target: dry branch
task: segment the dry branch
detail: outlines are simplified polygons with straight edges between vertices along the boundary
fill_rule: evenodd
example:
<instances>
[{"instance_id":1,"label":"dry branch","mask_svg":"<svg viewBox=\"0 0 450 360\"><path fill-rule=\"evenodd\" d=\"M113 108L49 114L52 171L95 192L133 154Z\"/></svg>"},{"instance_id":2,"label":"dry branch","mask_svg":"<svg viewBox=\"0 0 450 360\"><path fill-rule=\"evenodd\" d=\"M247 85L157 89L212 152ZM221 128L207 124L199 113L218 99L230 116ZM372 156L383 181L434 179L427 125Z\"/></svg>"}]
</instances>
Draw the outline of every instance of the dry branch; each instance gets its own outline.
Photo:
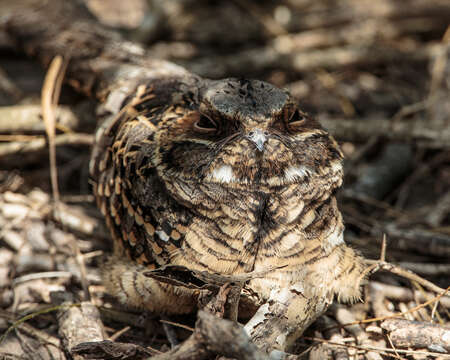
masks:
<instances>
[{"instance_id":1,"label":"dry branch","mask_svg":"<svg viewBox=\"0 0 450 360\"><path fill-rule=\"evenodd\" d=\"M325 337L335 343L344 344L344 338L341 333L337 322L333 319L328 316L324 315L325 316L320 317L317 322L319 326L325 328L324 333ZM331 346L332 348L333 355L336 360L349 360L349 355L347 349L340 347Z\"/></svg>"},{"instance_id":2,"label":"dry branch","mask_svg":"<svg viewBox=\"0 0 450 360\"><path fill-rule=\"evenodd\" d=\"M353 324L355 325L346 326L346 330L350 332L356 339L357 344L360 344L366 346L375 346L371 340L368 335L364 330L359 324ZM333 306L333 308L337 321L342 325L356 322L356 319L353 313L347 309L341 306ZM367 360L382 360L381 356L376 352L370 351L366 354Z\"/></svg>"},{"instance_id":3,"label":"dry branch","mask_svg":"<svg viewBox=\"0 0 450 360\"><path fill-rule=\"evenodd\" d=\"M448 2L444 0L440 0L432 3L426 0L410 0L402 2L392 2L388 0L376 1L362 0L357 2L358 6L348 6L353 4L349 1L344 1L336 3L332 3L328 6L324 7L319 4L316 6L312 5L306 6L301 2L294 6L292 13L292 18L287 27L290 32L320 28L331 28L335 29L353 22L355 18L358 19L366 19L370 21L394 21L399 22L417 19L428 18L435 21L434 26L447 26L444 20L450 17L450 8Z\"/></svg>"},{"instance_id":4,"label":"dry branch","mask_svg":"<svg viewBox=\"0 0 450 360\"><path fill-rule=\"evenodd\" d=\"M42 132L44 131L44 125L41 118L42 112L40 105L17 105L15 106L0 107L0 117L2 120L0 123L0 133L4 134L7 133ZM69 107L65 106L59 106L55 108L55 117L57 120L56 128L60 127L71 130L75 129L79 124L79 120Z\"/></svg>"},{"instance_id":5,"label":"dry branch","mask_svg":"<svg viewBox=\"0 0 450 360\"><path fill-rule=\"evenodd\" d=\"M433 126L426 117L413 120L399 121L394 122L390 119L373 117L365 119L355 119L333 118L323 116L318 119L327 129L339 139L347 141L365 141L375 136L386 138L391 140L408 141L416 143L420 145L436 148L448 148L450 144L448 140L450 137L450 126L443 128L440 126Z\"/></svg>"},{"instance_id":6,"label":"dry branch","mask_svg":"<svg viewBox=\"0 0 450 360\"><path fill-rule=\"evenodd\" d=\"M205 311L199 311L195 330L191 337L178 347L169 352L151 357L155 360L198 360L211 358L215 355L223 355L227 357L245 360L269 360L268 356L262 353L252 342L241 326L236 323L229 320L221 319Z\"/></svg>"},{"instance_id":7,"label":"dry branch","mask_svg":"<svg viewBox=\"0 0 450 360\"><path fill-rule=\"evenodd\" d=\"M245 329L255 343L261 348L268 352L272 349L289 350L293 343L312 322L327 309L333 299L318 296L307 298L299 294L293 286L290 288L277 289L272 291L266 303L259 307L256 313L249 322L245 325Z\"/></svg>"},{"instance_id":8,"label":"dry branch","mask_svg":"<svg viewBox=\"0 0 450 360\"><path fill-rule=\"evenodd\" d=\"M382 282L370 281L370 287L377 292L381 293L385 297L393 300L405 302L414 301L426 301L434 297L435 295L431 293L425 293L418 291L413 291L407 288L381 283ZM450 308L450 296L444 296L440 299L440 303L445 307Z\"/></svg>"},{"instance_id":9,"label":"dry branch","mask_svg":"<svg viewBox=\"0 0 450 360\"><path fill-rule=\"evenodd\" d=\"M65 359L62 349L60 339L47 333L44 331L35 328L29 324L25 323L17 323L17 316L6 311L0 310L0 319L4 319L15 328L28 335L34 338L39 340L45 347L45 351L49 356L49 358L54 358ZM2 352L5 348L1 345L5 345L8 350L8 338L3 338L3 335L7 334L8 330L0 336L0 358L2 359L3 354Z\"/></svg>"},{"instance_id":10,"label":"dry branch","mask_svg":"<svg viewBox=\"0 0 450 360\"><path fill-rule=\"evenodd\" d=\"M142 346L127 343L113 342L109 340L103 340L105 341L91 342L84 342L77 345L72 348L72 353L75 359L86 359L111 360L120 358L122 360L139 360L148 358L153 353Z\"/></svg>"},{"instance_id":11,"label":"dry branch","mask_svg":"<svg viewBox=\"0 0 450 360\"><path fill-rule=\"evenodd\" d=\"M438 358L447 359L450 357L447 355L439 352L423 351L415 350L393 349L384 347L374 346L366 346L346 344L344 345L326 340L319 338L304 337L305 339L314 341L314 342L331 344L332 345L345 347L351 349L356 349L361 350L365 352L367 351L371 351L375 352L392 357L398 356L400 354L408 355L427 356L431 358Z\"/></svg>"},{"instance_id":12,"label":"dry branch","mask_svg":"<svg viewBox=\"0 0 450 360\"><path fill-rule=\"evenodd\" d=\"M432 276L445 275L450 273L450 264L432 263L426 263L404 262L400 262L397 264L401 267L422 275Z\"/></svg>"},{"instance_id":13,"label":"dry branch","mask_svg":"<svg viewBox=\"0 0 450 360\"><path fill-rule=\"evenodd\" d=\"M429 230L411 227L405 229L401 228L395 223L384 225L381 229L375 229L374 234L386 233L389 238L396 239L399 243L403 242L403 248L407 248L410 250L414 250L419 253L432 255L438 257L448 258L450 255L450 236L444 233L440 233Z\"/></svg>"},{"instance_id":14,"label":"dry branch","mask_svg":"<svg viewBox=\"0 0 450 360\"><path fill-rule=\"evenodd\" d=\"M210 359L218 355L241 360L269 360L268 356L260 351L252 342L241 326L233 321L222 319L206 311L199 311L194 333L185 341L168 352L157 354L150 358L153 360L195 360ZM85 358L94 359L111 359L115 358L128 359L141 359L148 355L149 351L136 345L119 343L113 343L109 341L102 341L94 342L90 341L78 345L74 348L72 348L74 353Z\"/></svg>"},{"instance_id":15,"label":"dry branch","mask_svg":"<svg viewBox=\"0 0 450 360\"><path fill-rule=\"evenodd\" d=\"M418 349L427 348L431 351L444 352L450 352L450 328L441 326L437 324L399 319L389 319L382 322L381 327L388 332L393 344L397 347L405 347Z\"/></svg>"},{"instance_id":16,"label":"dry branch","mask_svg":"<svg viewBox=\"0 0 450 360\"><path fill-rule=\"evenodd\" d=\"M439 45L411 49L407 51L390 47L383 48L379 47L375 48L367 45L354 45L340 46L323 49L316 49L305 51L294 51L288 54L280 52L271 45L260 48L255 48L228 55L210 56L192 61L179 61L183 66L204 77L219 78L223 77L230 73L243 76L243 69L250 69L253 75L273 69L298 72L305 72L323 68L333 70L362 64L369 65L384 63L391 63L402 58L411 61L428 61L438 51Z\"/></svg>"},{"instance_id":17,"label":"dry branch","mask_svg":"<svg viewBox=\"0 0 450 360\"><path fill-rule=\"evenodd\" d=\"M139 81L166 75L173 76L178 74L189 75L185 70L171 63L160 60L151 59L148 53L140 46L123 40L120 35L112 30L108 30L96 22L79 1L50 1L44 4L39 0L23 0L13 4L6 2L0 3L0 12L3 16L0 20L0 26L4 26L11 36L22 47L48 65L49 61L57 55L63 55L69 61L66 76L69 83L80 91L104 100L103 109L103 114L117 113L121 106L124 99L135 87Z\"/></svg>"},{"instance_id":18,"label":"dry branch","mask_svg":"<svg viewBox=\"0 0 450 360\"><path fill-rule=\"evenodd\" d=\"M26 142L19 141L1 144L0 145L0 158L8 155L29 153L39 151L47 148L47 142L45 137L41 136L33 140ZM55 146L72 145L78 145L91 146L93 143L93 135L89 134L75 133L68 133L55 136Z\"/></svg>"},{"instance_id":19,"label":"dry branch","mask_svg":"<svg viewBox=\"0 0 450 360\"><path fill-rule=\"evenodd\" d=\"M63 339L63 343L68 352L72 355L75 360L83 359L81 357L72 351L75 346L81 343L91 341L101 341L105 339L103 325L100 319L100 315L97 308L90 303L86 302L82 302L80 307L74 306L63 307L59 312L58 316L59 328L59 333Z\"/></svg>"}]
</instances>

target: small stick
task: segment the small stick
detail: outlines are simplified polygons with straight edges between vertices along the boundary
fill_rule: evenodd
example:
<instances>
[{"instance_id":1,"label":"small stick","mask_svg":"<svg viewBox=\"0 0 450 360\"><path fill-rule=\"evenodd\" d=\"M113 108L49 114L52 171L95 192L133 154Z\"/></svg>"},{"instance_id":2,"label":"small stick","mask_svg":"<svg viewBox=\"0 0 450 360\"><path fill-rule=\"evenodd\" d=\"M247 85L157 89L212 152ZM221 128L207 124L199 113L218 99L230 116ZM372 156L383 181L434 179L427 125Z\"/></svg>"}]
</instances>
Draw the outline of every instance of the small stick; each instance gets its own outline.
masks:
<instances>
[{"instance_id":1,"label":"small stick","mask_svg":"<svg viewBox=\"0 0 450 360\"><path fill-rule=\"evenodd\" d=\"M61 56L55 56L51 63L46 75L42 89L41 95L42 113L46 131L48 138L51 182L53 195L55 203L58 207L59 199L59 192L57 179L56 153L55 148L55 123L56 123L54 111L54 106L58 99L55 97L59 96L60 90L62 82L58 79L63 76L62 69L63 71L63 61Z\"/></svg>"},{"instance_id":2,"label":"small stick","mask_svg":"<svg viewBox=\"0 0 450 360\"><path fill-rule=\"evenodd\" d=\"M418 283L432 291L436 293L441 293L446 291L445 289L441 288L429 281L410 271L390 263L377 260L366 260L366 264L371 264L371 266L366 269L363 276L369 275L381 270L384 270L403 277L410 280Z\"/></svg>"},{"instance_id":3,"label":"small stick","mask_svg":"<svg viewBox=\"0 0 450 360\"><path fill-rule=\"evenodd\" d=\"M380 260L381 262L385 262L386 252L386 235L384 232L382 240L380 256Z\"/></svg>"},{"instance_id":4,"label":"small stick","mask_svg":"<svg viewBox=\"0 0 450 360\"><path fill-rule=\"evenodd\" d=\"M418 355L422 355L440 357L443 359L450 359L450 355L448 355L436 352L421 351L409 350L396 349L395 351L392 349L373 346L367 346L346 344L342 344L315 337L310 337L304 336L303 339L308 340L325 343L337 346L345 347L350 348L354 348L359 350L370 351L374 351L382 353L390 354L394 353L403 354L414 355L412 354Z\"/></svg>"}]
</instances>

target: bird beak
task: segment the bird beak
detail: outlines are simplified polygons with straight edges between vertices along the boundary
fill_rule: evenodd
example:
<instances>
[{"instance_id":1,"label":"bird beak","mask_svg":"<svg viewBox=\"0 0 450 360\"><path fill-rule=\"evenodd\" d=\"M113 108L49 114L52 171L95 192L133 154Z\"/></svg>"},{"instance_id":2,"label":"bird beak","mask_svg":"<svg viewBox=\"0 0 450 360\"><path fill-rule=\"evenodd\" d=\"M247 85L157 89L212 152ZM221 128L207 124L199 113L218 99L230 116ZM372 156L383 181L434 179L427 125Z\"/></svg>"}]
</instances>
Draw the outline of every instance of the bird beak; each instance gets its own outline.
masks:
<instances>
[{"instance_id":1,"label":"bird beak","mask_svg":"<svg viewBox=\"0 0 450 360\"><path fill-rule=\"evenodd\" d=\"M264 149L264 144L267 140L266 133L260 129L256 129L249 132L246 137L255 144L256 147L261 153Z\"/></svg>"}]
</instances>

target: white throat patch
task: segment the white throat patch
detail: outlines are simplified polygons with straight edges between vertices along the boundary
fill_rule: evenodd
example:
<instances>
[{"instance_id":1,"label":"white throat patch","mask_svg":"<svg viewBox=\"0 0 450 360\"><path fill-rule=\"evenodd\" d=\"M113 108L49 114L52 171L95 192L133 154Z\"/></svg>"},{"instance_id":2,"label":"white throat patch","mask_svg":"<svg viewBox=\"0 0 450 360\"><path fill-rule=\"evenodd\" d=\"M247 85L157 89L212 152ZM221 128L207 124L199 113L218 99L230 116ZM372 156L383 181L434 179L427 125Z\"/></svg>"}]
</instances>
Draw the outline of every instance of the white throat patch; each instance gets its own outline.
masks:
<instances>
[{"instance_id":1,"label":"white throat patch","mask_svg":"<svg viewBox=\"0 0 450 360\"><path fill-rule=\"evenodd\" d=\"M209 179L218 181L222 183L228 183L232 182L236 180L232 170L231 166L227 165L224 165L219 168L214 169L210 175L208 177Z\"/></svg>"}]
</instances>

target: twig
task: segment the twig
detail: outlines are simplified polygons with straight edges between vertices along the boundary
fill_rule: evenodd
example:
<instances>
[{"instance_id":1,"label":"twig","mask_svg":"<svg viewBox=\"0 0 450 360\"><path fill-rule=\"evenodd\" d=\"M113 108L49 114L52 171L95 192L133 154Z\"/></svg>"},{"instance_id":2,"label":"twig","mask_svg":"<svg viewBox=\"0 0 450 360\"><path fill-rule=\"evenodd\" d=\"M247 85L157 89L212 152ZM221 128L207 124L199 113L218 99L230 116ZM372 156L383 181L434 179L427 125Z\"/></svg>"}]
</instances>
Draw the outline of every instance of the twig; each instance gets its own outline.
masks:
<instances>
[{"instance_id":1,"label":"twig","mask_svg":"<svg viewBox=\"0 0 450 360\"><path fill-rule=\"evenodd\" d=\"M22 90L9 78L7 73L0 67L0 89L10 95L15 101L19 101L23 96L24 95Z\"/></svg>"},{"instance_id":2,"label":"twig","mask_svg":"<svg viewBox=\"0 0 450 360\"><path fill-rule=\"evenodd\" d=\"M399 262L397 265L405 269L410 270L422 275L433 276L445 275L450 274L450 264L440 263L439 264L435 263L403 262Z\"/></svg>"},{"instance_id":3,"label":"twig","mask_svg":"<svg viewBox=\"0 0 450 360\"><path fill-rule=\"evenodd\" d=\"M62 304L57 306L52 306L42 310L37 311L22 317L15 321L13 323L0 338L0 344L4 341L9 333L17 327L29 320L30 320L37 316L48 313L60 310L62 308ZM74 304L69 305L72 307L78 307L81 305L78 303Z\"/></svg>"},{"instance_id":4,"label":"twig","mask_svg":"<svg viewBox=\"0 0 450 360\"><path fill-rule=\"evenodd\" d=\"M415 281L425 287L434 292L439 293L445 293L447 290L439 287L431 282L408 270L402 268L393 264L387 262L383 262L376 260L366 260L366 264L367 263L372 265L370 270L366 269L366 274L372 274L380 270L384 270L403 277L408 279L412 281Z\"/></svg>"},{"instance_id":5,"label":"twig","mask_svg":"<svg viewBox=\"0 0 450 360\"><path fill-rule=\"evenodd\" d=\"M46 343L51 344L59 348L60 346L60 341L58 338L51 335L41 330L37 329L30 325L24 322L18 323L14 314L7 312L3 310L0 310L0 318L5 319L9 322L13 324L7 331L8 332L12 330L13 326L19 328L23 331L32 335L38 338L42 341ZM3 335L0 339L0 345L4 338L3 339Z\"/></svg>"},{"instance_id":6,"label":"twig","mask_svg":"<svg viewBox=\"0 0 450 360\"><path fill-rule=\"evenodd\" d=\"M422 351L408 350L397 349L395 350L387 348L378 347L372 346L366 346L346 344L342 344L323 339L314 337L308 337L306 336L302 338L304 339L312 341L325 343L337 346L350 348L354 348L359 350L370 351L374 351L382 353L391 354L393 353L413 355L413 354L418 355L433 356L437 357L438 356L446 359L450 359L450 355L442 354L442 353Z\"/></svg>"},{"instance_id":7,"label":"twig","mask_svg":"<svg viewBox=\"0 0 450 360\"><path fill-rule=\"evenodd\" d=\"M18 134L15 134L11 135L0 135L0 141L3 142L9 142L14 141L23 142L35 140L38 136L34 135L26 135Z\"/></svg>"},{"instance_id":8,"label":"twig","mask_svg":"<svg viewBox=\"0 0 450 360\"><path fill-rule=\"evenodd\" d=\"M394 314L380 317L366 319L348 323L344 324L343 324L339 327L344 327L351 326L357 324L369 323L371 322L380 321L393 318L400 317L418 310L427 306L432 303L436 302L450 290L450 286L440 294L426 302L421 304L406 311L405 312L395 313Z\"/></svg>"},{"instance_id":9,"label":"twig","mask_svg":"<svg viewBox=\"0 0 450 360\"><path fill-rule=\"evenodd\" d=\"M23 133L32 132L33 134L37 132L41 133L45 131L45 125L42 120L42 109L41 105L25 104L27 105L17 105L0 107L0 117L2 120L0 123L0 133L5 134L12 134L23 137L23 139L15 139L11 137L11 140L7 138L12 135L2 135L2 141L27 141L30 135L23 135ZM63 132L73 132L80 124L80 120L70 107L64 105L60 105L54 108L54 114L57 121L55 128Z\"/></svg>"},{"instance_id":10,"label":"twig","mask_svg":"<svg viewBox=\"0 0 450 360\"><path fill-rule=\"evenodd\" d=\"M339 330L339 326L335 320L325 315L324 315L317 320L319 325L329 329L324 331L324 334L327 339L343 344L344 344L344 339ZM346 349L339 347L332 347L333 355L336 360L349 360L349 355Z\"/></svg>"},{"instance_id":11,"label":"twig","mask_svg":"<svg viewBox=\"0 0 450 360\"><path fill-rule=\"evenodd\" d=\"M97 308L89 302L83 302L77 307L73 307L71 303L66 303L61 306L58 312L58 330L59 334L63 339L65 348L70 355L76 360L81 359L81 357L75 353L73 353L73 348L80 343L91 341L101 341L105 339L105 332L100 318L100 314Z\"/></svg>"},{"instance_id":12,"label":"twig","mask_svg":"<svg viewBox=\"0 0 450 360\"><path fill-rule=\"evenodd\" d=\"M177 327L182 328L191 332L193 332L195 329L189 326L175 322L167 320L165 320L161 319L160 322L162 323L166 323Z\"/></svg>"},{"instance_id":13,"label":"twig","mask_svg":"<svg viewBox=\"0 0 450 360\"><path fill-rule=\"evenodd\" d=\"M173 326L170 324L166 322L162 322L162 324L166 337L170 344L172 349L177 346L180 342L179 341L175 330ZM161 319L164 320L166 320L166 316L162 315L161 314Z\"/></svg>"},{"instance_id":14,"label":"twig","mask_svg":"<svg viewBox=\"0 0 450 360\"><path fill-rule=\"evenodd\" d=\"M394 351L396 355L397 358L400 359L401 359L401 358L394 345L389 335L390 334L386 334L387 340L388 338L389 343Z\"/></svg>"},{"instance_id":15,"label":"twig","mask_svg":"<svg viewBox=\"0 0 450 360\"><path fill-rule=\"evenodd\" d=\"M72 273L71 273L67 271L51 271L47 272L33 273L21 276L14 279L12 284L14 286L21 283L38 279L47 278L68 278L72 277Z\"/></svg>"},{"instance_id":16,"label":"twig","mask_svg":"<svg viewBox=\"0 0 450 360\"><path fill-rule=\"evenodd\" d=\"M109 337L109 340L114 341L115 341L122 335L131 329L131 327L129 326L125 326L124 328L116 332Z\"/></svg>"},{"instance_id":17,"label":"twig","mask_svg":"<svg viewBox=\"0 0 450 360\"><path fill-rule=\"evenodd\" d=\"M431 293L427 293L423 294L412 290L408 288L382 283L375 281L370 281L370 286L374 288L377 292L381 292L386 298L398 301L402 301L406 302L414 300L415 298L419 301L426 301L432 296ZM440 299L440 304L445 307L450 308L450 296L445 296Z\"/></svg>"},{"instance_id":18,"label":"twig","mask_svg":"<svg viewBox=\"0 0 450 360\"><path fill-rule=\"evenodd\" d=\"M354 325L345 327L348 332L349 332L355 337L358 344L366 345L371 343L372 341L364 330L358 323ZM344 323L355 322L355 317L353 313L347 309L341 306L336 306L336 305L332 307L336 310L335 311L336 318L340 324ZM367 352L366 357L370 360L382 360L379 354L372 352Z\"/></svg>"},{"instance_id":19,"label":"twig","mask_svg":"<svg viewBox=\"0 0 450 360\"><path fill-rule=\"evenodd\" d=\"M56 122L54 112L54 107L58 100L62 81L57 79L63 76L62 70L64 70L62 56L56 56L52 61L46 75L42 89L41 101L43 118L48 139L49 150L50 168L51 181L53 196L57 209L60 199L57 178L56 152L55 149L55 124Z\"/></svg>"},{"instance_id":20,"label":"twig","mask_svg":"<svg viewBox=\"0 0 450 360\"><path fill-rule=\"evenodd\" d=\"M242 0L240 1L233 1L236 5L246 10L249 14L249 15L253 17L264 26L266 30L270 33L275 36L286 35L287 33L286 29L282 26L270 16L266 13L260 9L258 4L252 1Z\"/></svg>"},{"instance_id":21,"label":"twig","mask_svg":"<svg viewBox=\"0 0 450 360\"><path fill-rule=\"evenodd\" d=\"M410 191L414 184L421 178L425 176L430 173L433 169L437 167L444 162L449 161L449 153L445 151L436 155L431 159L417 167L406 179L403 183L398 191L398 199L395 205L396 209L402 209L408 197ZM445 132L445 129L442 130Z\"/></svg>"},{"instance_id":22,"label":"twig","mask_svg":"<svg viewBox=\"0 0 450 360\"><path fill-rule=\"evenodd\" d=\"M380 254L380 260L381 262L385 262L386 254L386 234L383 234L381 249Z\"/></svg>"},{"instance_id":23,"label":"twig","mask_svg":"<svg viewBox=\"0 0 450 360\"><path fill-rule=\"evenodd\" d=\"M0 144L0 158L5 156L14 154L14 155L27 153L34 152L45 149L47 145L47 142L44 136L40 136L33 140L25 142L17 142L2 144ZM91 146L94 141L94 137L92 134L76 133L66 133L68 134L55 135L55 146L74 145L78 145Z\"/></svg>"},{"instance_id":24,"label":"twig","mask_svg":"<svg viewBox=\"0 0 450 360\"><path fill-rule=\"evenodd\" d=\"M416 144L426 146L431 148L448 149L450 145L448 139L450 136L450 127L442 128L442 126L436 126L428 121L428 117L418 117L413 119L403 120L394 123L389 119L381 117L374 117L350 119L344 118L332 118L323 116L318 119L334 136L343 141L365 141L375 136L379 136L393 140L414 142Z\"/></svg>"},{"instance_id":25,"label":"twig","mask_svg":"<svg viewBox=\"0 0 450 360\"><path fill-rule=\"evenodd\" d=\"M87 273L85 263L85 259L79 248L78 244L73 234L69 234L69 241L72 246L73 253L75 254L75 260L79 268L80 272L80 281L82 285L84 298L83 296L83 301L90 301L91 299L91 295L89 289L87 277Z\"/></svg>"},{"instance_id":26,"label":"twig","mask_svg":"<svg viewBox=\"0 0 450 360\"><path fill-rule=\"evenodd\" d=\"M401 347L418 348L431 348L438 351L446 352L450 350L450 329L433 323L421 321L413 321L402 319L390 319L383 322L381 326L384 330L388 331L393 343L397 346Z\"/></svg>"}]
</instances>

